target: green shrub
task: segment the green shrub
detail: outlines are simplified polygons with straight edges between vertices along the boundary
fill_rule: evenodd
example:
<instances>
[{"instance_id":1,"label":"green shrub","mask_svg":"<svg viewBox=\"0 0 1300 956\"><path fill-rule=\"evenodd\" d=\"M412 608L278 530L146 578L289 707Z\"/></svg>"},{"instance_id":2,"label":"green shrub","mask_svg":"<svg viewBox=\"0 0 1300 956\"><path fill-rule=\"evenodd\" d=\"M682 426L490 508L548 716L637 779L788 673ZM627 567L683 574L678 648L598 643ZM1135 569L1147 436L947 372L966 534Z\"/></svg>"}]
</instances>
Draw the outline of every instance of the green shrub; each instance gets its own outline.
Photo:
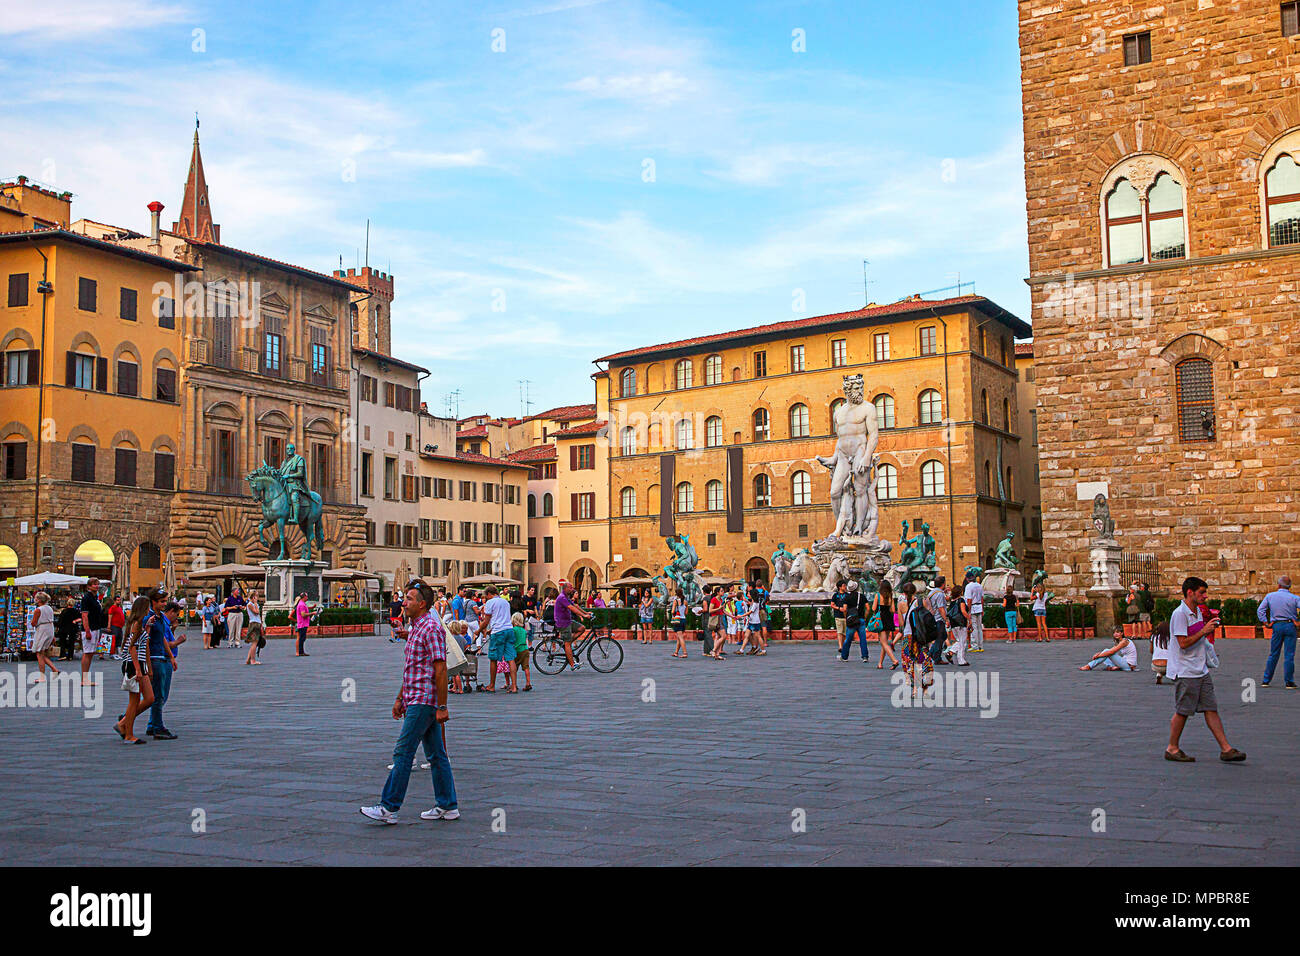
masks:
<instances>
[{"instance_id":1,"label":"green shrub","mask_svg":"<svg viewBox=\"0 0 1300 956\"><path fill-rule=\"evenodd\" d=\"M667 607L655 607L653 614L653 627L656 629L664 629L668 627L669 621Z\"/></svg>"},{"instance_id":2,"label":"green shrub","mask_svg":"<svg viewBox=\"0 0 1300 956\"><path fill-rule=\"evenodd\" d=\"M810 606L795 606L790 609L790 626L792 630L812 630L815 619L816 609Z\"/></svg>"},{"instance_id":3,"label":"green shrub","mask_svg":"<svg viewBox=\"0 0 1300 956\"><path fill-rule=\"evenodd\" d=\"M770 607L768 617L769 630L784 630L787 622L787 614L785 609L781 607Z\"/></svg>"},{"instance_id":4,"label":"green shrub","mask_svg":"<svg viewBox=\"0 0 1300 956\"><path fill-rule=\"evenodd\" d=\"M287 610L276 609L264 612L264 619L266 627L284 627L289 625L289 614Z\"/></svg>"},{"instance_id":5,"label":"green shrub","mask_svg":"<svg viewBox=\"0 0 1300 956\"><path fill-rule=\"evenodd\" d=\"M818 626L824 629L831 630L835 628L834 617L831 607L823 607L820 611L819 621Z\"/></svg>"}]
</instances>

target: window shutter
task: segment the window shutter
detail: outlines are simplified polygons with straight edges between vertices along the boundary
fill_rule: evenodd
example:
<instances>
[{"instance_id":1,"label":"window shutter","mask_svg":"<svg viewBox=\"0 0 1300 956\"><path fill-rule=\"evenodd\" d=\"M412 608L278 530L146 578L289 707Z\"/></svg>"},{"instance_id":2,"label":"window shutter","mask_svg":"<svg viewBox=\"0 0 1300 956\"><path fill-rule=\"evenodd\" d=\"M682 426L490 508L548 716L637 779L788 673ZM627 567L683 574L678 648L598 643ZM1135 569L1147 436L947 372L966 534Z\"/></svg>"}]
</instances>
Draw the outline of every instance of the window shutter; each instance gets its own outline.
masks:
<instances>
[{"instance_id":1,"label":"window shutter","mask_svg":"<svg viewBox=\"0 0 1300 956\"><path fill-rule=\"evenodd\" d=\"M170 454L157 451L154 455L154 488L159 489L172 490L174 486L174 457Z\"/></svg>"},{"instance_id":2,"label":"window shutter","mask_svg":"<svg viewBox=\"0 0 1300 956\"><path fill-rule=\"evenodd\" d=\"M27 379L30 384L37 384L39 381L40 365L40 350L29 350L27 353Z\"/></svg>"},{"instance_id":3,"label":"window shutter","mask_svg":"<svg viewBox=\"0 0 1300 956\"><path fill-rule=\"evenodd\" d=\"M12 476L15 480L24 480L26 476L27 442L13 443L13 461Z\"/></svg>"},{"instance_id":4,"label":"window shutter","mask_svg":"<svg viewBox=\"0 0 1300 956\"><path fill-rule=\"evenodd\" d=\"M108 387L107 358L103 357L96 358L95 381L95 388L97 391L106 392Z\"/></svg>"},{"instance_id":5,"label":"window shutter","mask_svg":"<svg viewBox=\"0 0 1300 956\"><path fill-rule=\"evenodd\" d=\"M76 353L72 351L66 352L65 375L65 385L69 387L75 387L76 381Z\"/></svg>"},{"instance_id":6,"label":"window shutter","mask_svg":"<svg viewBox=\"0 0 1300 956\"><path fill-rule=\"evenodd\" d=\"M577 446L570 446L570 470L577 470L578 464Z\"/></svg>"},{"instance_id":7,"label":"window shutter","mask_svg":"<svg viewBox=\"0 0 1300 956\"><path fill-rule=\"evenodd\" d=\"M571 520L577 520L579 513L579 493L571 493Z\"/></svg>"}]
</instances>

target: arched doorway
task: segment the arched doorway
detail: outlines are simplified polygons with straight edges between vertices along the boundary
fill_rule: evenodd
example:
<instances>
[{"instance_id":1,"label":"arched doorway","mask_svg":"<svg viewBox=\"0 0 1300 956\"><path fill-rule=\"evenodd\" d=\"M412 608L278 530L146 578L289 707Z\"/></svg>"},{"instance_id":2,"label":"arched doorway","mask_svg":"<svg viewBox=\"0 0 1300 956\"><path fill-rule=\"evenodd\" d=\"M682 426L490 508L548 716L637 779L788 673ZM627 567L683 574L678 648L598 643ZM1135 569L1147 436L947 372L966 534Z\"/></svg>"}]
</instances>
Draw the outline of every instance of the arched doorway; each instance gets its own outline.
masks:
<instances>
[{"instance_id":1,"label":"arched doorway","mask_svg":"<svg viewBox=\"0 0 1300 956\"><path fill-rule=\"evenodd\" d=\"M745 580L750 584L763 584L766 588L770 581L768 563L763 557L753 557L745 564Z\"/></svg>"},{"instance_id":2,"label":"arched doorway","mask_svg":"<svg viewBox=\"0 0 1300 956\"><path fill-rule=\"evenodd\" d=\"M583 566L576 569L573 578L573 582L577 595L584 600L596 590L597 580L595 572L591 568Z\"/></svg>"},{"instance_id":3,"label":"arched doorway","mask_svg":"<svg viewBox=\"0 0 1300 956\"><path fill-rule=\"evenodd\" d=\"M137 548L133 556L130 580L131 591L135 593L143 593L163 583L163 548L152 542L142 542Z\"/></svg>"},{"instance_id":4,"label":"arched doorway","mask_svg":"<svg viewBox=\"0 0 1300 956\"><path fill-rule=\"evenodd\" d=\"M17 555L14 549L4 545L0 545L0 580L17 575L18 564Z\"/></svg>"},{"instance_id":5,"label":"arched doorway","mask_svg":"<svg viewBox=\"0 0 1300 956\"><path fill-rule=\"evenodd\" d=\"M75 550L72 573L76 575L99 578L108 581L113 576L115 556L111 548L105 543L97 539L91 539L84 542Z\"/></svg>"}]
</instances>

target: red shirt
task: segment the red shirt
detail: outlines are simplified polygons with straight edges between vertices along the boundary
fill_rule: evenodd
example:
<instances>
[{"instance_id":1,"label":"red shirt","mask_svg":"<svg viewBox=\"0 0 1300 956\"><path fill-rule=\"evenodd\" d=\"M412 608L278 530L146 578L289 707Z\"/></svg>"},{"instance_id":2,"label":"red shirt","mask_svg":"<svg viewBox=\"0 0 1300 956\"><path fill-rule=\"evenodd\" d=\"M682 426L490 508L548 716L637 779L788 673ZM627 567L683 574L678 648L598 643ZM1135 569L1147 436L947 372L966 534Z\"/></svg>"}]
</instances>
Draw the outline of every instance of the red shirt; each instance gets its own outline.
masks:
<instances>
[{"instance_id":1,"label":"red shirt","mask_svg":"<svg viewBox=\"0 0 1300 956\"><path fill-rule=\"evenodd\" d=\"M406 640L401 698L407 706L420 704L434 706L436 702L434 683L434 662L446 659L446 634L441 622L433 613L427 613L411 625Z\"/></svg>"},{"instance_id":2,"label":"red shirt","mask_svg":"<svg viewBox=\"0 0 1300 956\"><path fill-rule=\"evenodd\" d=\"M120 628L124 626L125 619L123 611L120 605L114 604L108 611L107 617L109 626Z\"/></svg>"}]
</instances>

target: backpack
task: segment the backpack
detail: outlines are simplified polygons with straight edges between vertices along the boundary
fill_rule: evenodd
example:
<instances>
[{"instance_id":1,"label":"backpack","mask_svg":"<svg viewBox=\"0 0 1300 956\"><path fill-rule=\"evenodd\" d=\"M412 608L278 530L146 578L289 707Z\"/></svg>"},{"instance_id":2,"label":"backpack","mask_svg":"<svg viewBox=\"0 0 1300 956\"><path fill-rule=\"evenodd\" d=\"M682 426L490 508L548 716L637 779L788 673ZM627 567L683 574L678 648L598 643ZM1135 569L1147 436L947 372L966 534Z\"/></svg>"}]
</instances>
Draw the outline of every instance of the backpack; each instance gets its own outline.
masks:
<instances>
[{"instance_id":1,"label":"backpack","mask_svg":"<svg viewBox=\"0 0 1300 956\"><path fill-rule=\"evenodd\" d=\"M960 596L952 599L948 602L946 614L949 625L955 628L963 628L967 627L967 620L961 609L962 599Z\"/></svg>"},{"instance_id":2,"label":"backpack","mask_svg":"<svg viewBox=\"0 0 1300 956\"><path fill-rule=\"evenodd\" d=\"M925 608L923 604L918 604L912 611L912 639L926 646L931 645L937 641L939 637L938 623L929 610Z\"/></svg>"}]
</instances>

